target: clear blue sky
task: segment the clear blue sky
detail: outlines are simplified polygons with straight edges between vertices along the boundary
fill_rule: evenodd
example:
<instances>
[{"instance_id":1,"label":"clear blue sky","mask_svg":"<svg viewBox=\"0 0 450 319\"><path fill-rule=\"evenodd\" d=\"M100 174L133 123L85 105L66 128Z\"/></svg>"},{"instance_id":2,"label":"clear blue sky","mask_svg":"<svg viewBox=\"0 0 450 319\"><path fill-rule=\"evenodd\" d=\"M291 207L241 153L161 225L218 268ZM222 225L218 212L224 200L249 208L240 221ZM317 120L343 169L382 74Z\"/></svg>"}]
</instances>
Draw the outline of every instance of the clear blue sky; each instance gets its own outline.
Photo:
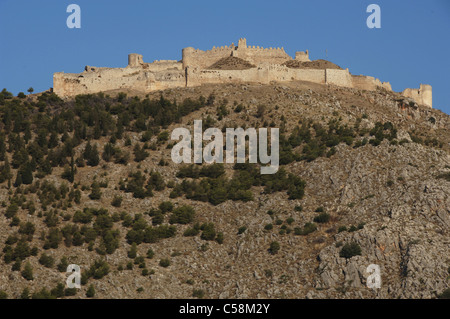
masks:
<instances>
[{"instance_id":1,"label":"clear blue sky","mask_svg":"<svg viewBox=\"0 0 450 319\"><path fill-rule=\"evenodd\" d=\"M209 1L80 0L65 1L61 0L0 0L0 90L4 87L15 94L21 91L25 92L31 86L38 92L52 87L52 73L60 71L78 73L83 71L85 65L117 67L126 67L128 53L139 53L144 55L144 61L149 62L158 59L181 59L181 48L190 46L203 49L235 43L242 37L246 37L248 45L258 45L266 47L284 47L287 53L294 57L295 51L310 50L310 59L327 59L345 68L349 68L351 73L375 76L382 81L389 81L395 91L402 91L405 87L418 88L420 83L431 84L433 88L433 106L450 115L450 82L447 75L450 71L450 0L366 0L262 1L245 0ZM371 2L381 6L381 29L368 29L366 25L366 8ZM66 8L71 2L81 6L81 29L69 29L66 25Z\"/></svg>"}]
</instances>

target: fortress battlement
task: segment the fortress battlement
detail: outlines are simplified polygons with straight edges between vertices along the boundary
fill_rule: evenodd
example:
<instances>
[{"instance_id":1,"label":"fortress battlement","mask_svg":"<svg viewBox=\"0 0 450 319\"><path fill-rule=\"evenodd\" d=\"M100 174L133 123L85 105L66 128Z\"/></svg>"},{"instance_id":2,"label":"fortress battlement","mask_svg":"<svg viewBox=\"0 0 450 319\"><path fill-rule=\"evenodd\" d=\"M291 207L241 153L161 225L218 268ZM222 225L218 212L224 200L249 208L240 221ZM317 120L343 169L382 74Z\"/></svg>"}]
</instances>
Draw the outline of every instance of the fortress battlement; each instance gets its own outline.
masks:
<instances>
[{"instance_id":1,"label":"fortress battlement","mask_svg":"<svg viewBox=\"0 0 450 319\"><path fill-rule=\"evenodd\" d=\"M248 47L246 38L240 38L237 46L233 44L226 46L214 47L209 50L202 50L189 47L182 49L182 57L181 61L173 60L156 60L151 63L144 62L142 55L134 53L128 55L128 65L124 68L114 68L86 66L82 74L58 72L53 75L53 90L58 96L65 97L121 89L131 89L144 92L180 87L191 87L209 83L255 82L268 84L273 81L283 82L296 81L307 81L322 84L328 84L365 90L374 90L381 88L392 91L390 82L382 82L374 77L361 75L352 75L348 69L343 70L338 67L331 68L310 60L308 50L295 52L294 59L286 53L283 47L274 47L265 48L253 45ZM405 89L401 94L413 99L419 104L432 107L432 86L421 84L419 89Z\"/></svg>"}]
</instances>

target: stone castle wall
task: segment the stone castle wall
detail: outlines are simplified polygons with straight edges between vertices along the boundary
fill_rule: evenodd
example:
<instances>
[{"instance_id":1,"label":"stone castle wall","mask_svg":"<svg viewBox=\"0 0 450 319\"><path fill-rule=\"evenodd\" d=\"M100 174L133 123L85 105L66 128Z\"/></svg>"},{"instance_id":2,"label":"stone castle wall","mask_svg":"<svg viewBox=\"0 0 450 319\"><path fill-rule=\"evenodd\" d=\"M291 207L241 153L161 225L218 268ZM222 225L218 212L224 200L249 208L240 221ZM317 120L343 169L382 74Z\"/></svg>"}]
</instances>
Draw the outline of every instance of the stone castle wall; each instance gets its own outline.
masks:
<instances>
[{"instance_id":1,"label":"stone castle wall","mask_svg":"<svg viewBox=\"0 0 450 319\"><path fill-rule=\"evenodd\" d=\"M414 89L408 88L403 91L402 94L403 95L410 98L415 99L416 103L427 106L432 107L432 88L430 85L420 84L420 88L418 89Z\"/></svg>"},{"instance_id":2,"label":"stone castle wall","mask_svg":"<svg viewBox=\"0 0 450 319\"><path fill-rule=\"evenodd\" d=\"M330 84L343 87L356 88L366 90L374 90L381 88L391 91L391 85L387 82L382 82L374 77L351 75L348 69L313 69L291 68L281 64L293 60L282 48L264 48L253 46L247 46L245 39L240 39L237 47L233 44L204 51L189 47L182 50L182 61L162 60L151 63L144 63L142 55L133 53L128 56L128 65L124 68L103 68L86 66L84 72L76 74L59 72L54 74L53 81L53 91L60 96L66 97L112 90L128 89L145 92L187 86L191 87L209 83L255 82L268 84L273 81L283 82L294 81L306 81L323 84ZM256 66L252 68L241 70L214 70L209 68L219 60L230 56L237 57ZM432 107L432 96L431 85L421 85L419 89L406 89L402 94L413 99L418 103ZM302 62L310 61L308 51L300 51L295 53L295 60Z\"/></svg>"}]
</instances>

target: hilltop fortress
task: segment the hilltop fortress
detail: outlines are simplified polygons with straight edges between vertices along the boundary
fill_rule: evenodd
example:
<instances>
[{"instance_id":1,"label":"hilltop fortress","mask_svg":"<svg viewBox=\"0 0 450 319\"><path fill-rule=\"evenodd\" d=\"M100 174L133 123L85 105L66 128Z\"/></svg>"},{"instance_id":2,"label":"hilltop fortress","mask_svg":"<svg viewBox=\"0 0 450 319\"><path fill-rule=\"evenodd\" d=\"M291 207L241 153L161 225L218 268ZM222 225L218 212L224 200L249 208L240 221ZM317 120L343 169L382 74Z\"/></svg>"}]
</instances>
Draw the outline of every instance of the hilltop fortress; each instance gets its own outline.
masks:
<instances>
[{"instance_id":1,"label":"hilltop fortress","mask_svg":"<svg viewBox=\"0 0 450 319\"><path fill-rule=\"evenodd\" d=\"M346 69L342 69L333 63L323 60L310 61L308 51L296 52L294 59L286 53L283 48L264 48L257 46L247 46L246 39L240 39L237 46L233 45L218 47L205 51L189 47L182 50L182 61L162 60L151 63L144 63L142 54L128 54L128 65L124 68L114 68L86 66L84 72L78 74L59 72L54 74L53 81L53 92L62 97L69 97L81 94L86 94L119 89L130 89L145 92L181 87L191 87L209 83L255 82L267 84L271 82L304 81L368 90L374 90L381 88L392 91L390 83L381 81L371 76L353 75ZM405 89L401 94L413 99L419 104L432 107L432 89L430 85L421 84L419 89Z\"/></svg>"}]
</instances>

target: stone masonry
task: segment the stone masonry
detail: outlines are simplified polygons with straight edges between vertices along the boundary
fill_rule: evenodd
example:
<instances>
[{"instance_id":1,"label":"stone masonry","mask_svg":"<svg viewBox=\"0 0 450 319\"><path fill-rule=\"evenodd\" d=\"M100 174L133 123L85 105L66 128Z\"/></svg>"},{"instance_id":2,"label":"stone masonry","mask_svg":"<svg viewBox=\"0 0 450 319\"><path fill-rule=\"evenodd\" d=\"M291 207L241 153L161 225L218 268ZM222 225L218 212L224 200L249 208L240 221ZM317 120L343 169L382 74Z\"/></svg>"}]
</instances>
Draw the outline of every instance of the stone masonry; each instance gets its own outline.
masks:
<instances>
[{"instance_id":1,"label":"stone masonry","mask_svg":"<svg viewBox=\"0 0 450 319\"><path fill-rule=\"evenodd\" d=\"M233 43L229 46L214 47L210 50L204 51L190 47L182 49L182 61L162 60L151 63L144 63L142 55L133 53L128 55L128 65L124 68L114 68L86 66L83 73L70 73L58 72L53 75L53 92L62 97L69 97L81 94L87 94L120 89L130 89L138 91L147 92L179 87L191 87L209 83L222 83L253 82L267 84L271 82L306 81L372 91L381 88L391 91L391 86L389 82L382 82L374 77L359 75L352 75L348 69L308 68L291 68L283 64L289 61L310 62L308 50L295 53L295 58L290 57L282 48L264 48L257 46L247 46L246 39L240 39L236 47ZM432 107L432 86L421 84L419 89L406 89L401 93L406 97L412 98L419 104ZM237 57L255 66L241 70L229 69L212 69L211 66L218 61L230 57Z\"/></svg>"}]
</instances>

